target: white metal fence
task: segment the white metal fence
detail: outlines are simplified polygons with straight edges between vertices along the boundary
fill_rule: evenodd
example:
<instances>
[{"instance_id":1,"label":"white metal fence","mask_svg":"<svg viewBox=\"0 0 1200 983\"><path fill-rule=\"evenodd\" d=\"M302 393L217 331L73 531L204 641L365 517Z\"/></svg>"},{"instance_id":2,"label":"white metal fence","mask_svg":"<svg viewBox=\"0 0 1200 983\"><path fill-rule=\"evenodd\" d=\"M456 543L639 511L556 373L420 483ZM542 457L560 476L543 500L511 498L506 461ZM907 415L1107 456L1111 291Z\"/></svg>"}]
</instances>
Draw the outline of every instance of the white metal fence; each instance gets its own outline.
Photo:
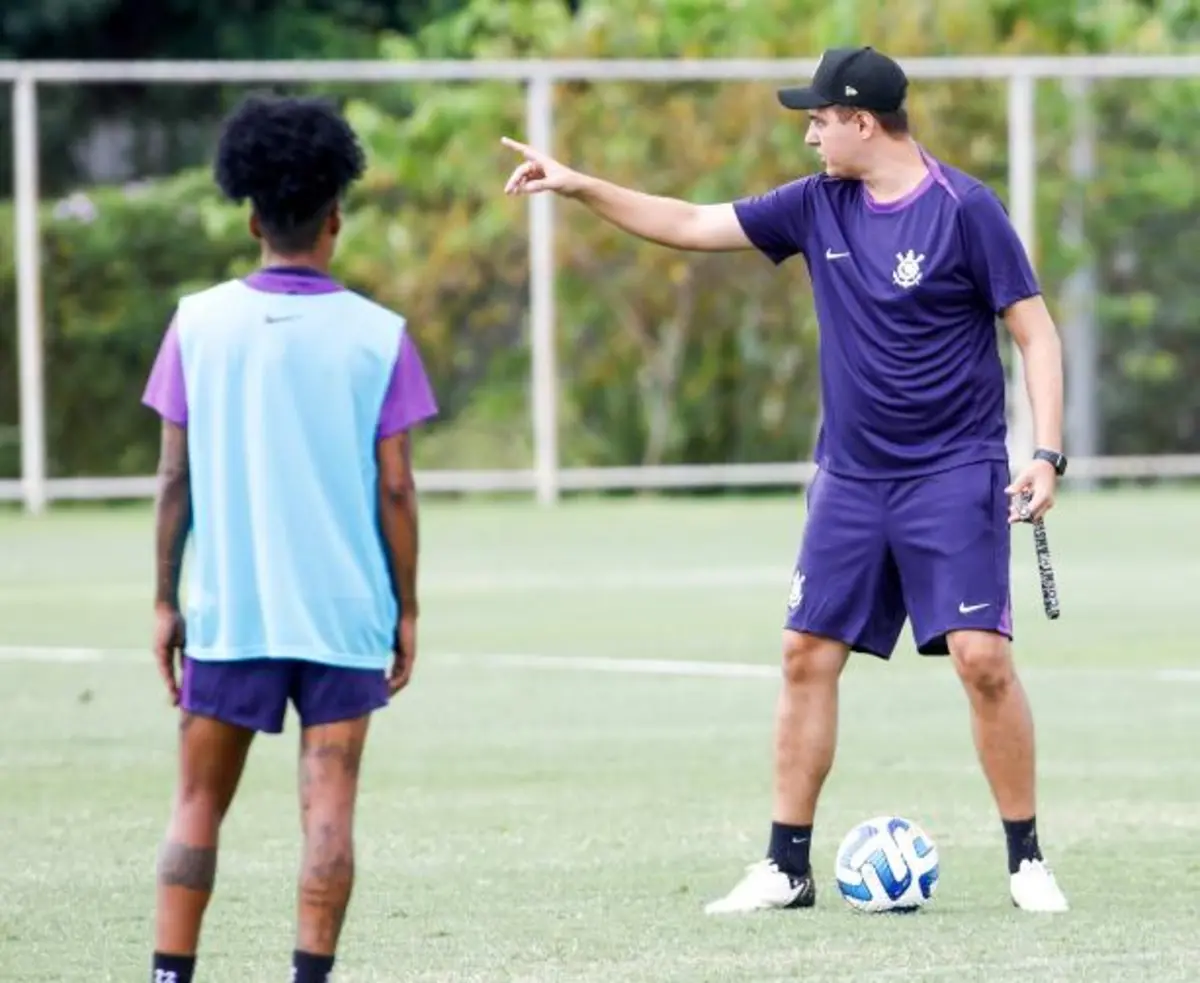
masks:
<instances>
[{"instance_id":1,"label":"white metal fence","mask_svg":"<svg viewBox=\"0 0 1200 983\"><path fill-rule=\"evenodd\" d=\"M37 87L76 83L270 83L446 81L512 81L526 83L526 138L535 147L552 144L552 86L565 81L773 81L809 78L817 60L678 60L635 60L347 62L0 62L0 80L12 81L21 453L21 480L0 482L0 500L21 500L29 511L40 512L49 500L147 497L153 494L154 478L47 479L40 256ZM807 480L812 466L803 463L562 469L558 462L558 374L555 353L554 199L543 195L530 198L530 333L534 467L529 470L428 472L418 476L423 491L532 491L543 505L554 502L562 490L775 485L797 485ZM1036 148L1034 84L1037 79L1162 78L1200 76L1200 56L1112 56L1072 57L961 57L904 59L904 67L913 79L995 79L1008 83L1009 207L1016 230L1032 252L1035 232ZM1200 455L1074 459L1073 477L1171 477L1200 475ZM1032 424L1018 357L1010 380L1011 456L1017 462L1032 452Z\"/></svg>"}]
</instances>

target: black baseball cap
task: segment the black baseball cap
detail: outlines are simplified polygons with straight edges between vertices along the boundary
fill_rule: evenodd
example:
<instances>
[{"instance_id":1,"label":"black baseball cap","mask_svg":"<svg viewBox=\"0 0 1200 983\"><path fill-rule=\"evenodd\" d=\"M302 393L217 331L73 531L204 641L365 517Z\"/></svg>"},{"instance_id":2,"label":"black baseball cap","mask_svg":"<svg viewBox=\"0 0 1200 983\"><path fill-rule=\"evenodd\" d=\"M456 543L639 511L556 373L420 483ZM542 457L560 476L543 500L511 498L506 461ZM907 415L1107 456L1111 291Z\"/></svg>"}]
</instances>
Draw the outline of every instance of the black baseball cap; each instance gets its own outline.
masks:
<instances>
[{"instance_id":1,"label":"black baseball cap","mask_svg":"<svg viewBox=\"0 0 1200 983\"><path fill-rule=\"evenodd\" d=\"M807 110L839 105L889 113L901 108L906 95L908 80L898 63L869 46L851 48L835 48L826 50L820 58L809 86L788 87L778 90L778 99L785 108L796 110Z\"/></svg>"}]
</instances>

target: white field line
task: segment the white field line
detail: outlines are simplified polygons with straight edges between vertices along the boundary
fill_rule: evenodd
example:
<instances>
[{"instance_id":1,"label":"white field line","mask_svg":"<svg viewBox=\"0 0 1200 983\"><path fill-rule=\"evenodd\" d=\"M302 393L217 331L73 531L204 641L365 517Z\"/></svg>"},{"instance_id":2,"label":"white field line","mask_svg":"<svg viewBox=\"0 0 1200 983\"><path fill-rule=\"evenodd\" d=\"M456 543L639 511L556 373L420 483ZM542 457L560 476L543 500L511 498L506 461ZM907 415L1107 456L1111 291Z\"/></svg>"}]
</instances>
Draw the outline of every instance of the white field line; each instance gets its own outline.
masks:
<instances>
[{"instance_id":1,"label":"white field line","mask_svg":"<svg viewBox=\"0 0 1200 983\"><path fill-rule=\"evenodd\" d=\"M506 653L432 653L423 657L425 664L572 672L695 678L779 679L779 667L765 663L617 658ZM150 651L139 649L68 647L32 645L17 646L0 646L0 663L66 664L108 662L125 664L150 660ZM1021 676L1038 677L1149 679L1165 682L1200 682L1200 669L1092 669L1082 668L1023 668Z\"/></svg>"}]
</instances>

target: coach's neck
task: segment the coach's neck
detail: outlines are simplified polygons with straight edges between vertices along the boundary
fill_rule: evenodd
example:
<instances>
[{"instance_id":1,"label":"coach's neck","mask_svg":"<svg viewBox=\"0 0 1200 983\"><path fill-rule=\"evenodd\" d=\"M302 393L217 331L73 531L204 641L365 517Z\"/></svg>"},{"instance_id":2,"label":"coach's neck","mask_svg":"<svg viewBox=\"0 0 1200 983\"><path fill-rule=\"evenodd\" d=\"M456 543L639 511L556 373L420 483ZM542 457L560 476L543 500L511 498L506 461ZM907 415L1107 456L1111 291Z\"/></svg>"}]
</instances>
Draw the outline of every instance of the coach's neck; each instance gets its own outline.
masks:
<instances>
[{"instance_id":1,"label":"coach's neck","mask_svg":"<svg viewBox=\"0 0 1200 983\"><path fill-rule=\"evenodd\" d=\"M918 188L928 175L929 171L916 142L910 136L896 137L881 135L873 142L874 146L863 167L860 179L874 201L885 203L901 199Z\"/></svg>"}]
</instances>

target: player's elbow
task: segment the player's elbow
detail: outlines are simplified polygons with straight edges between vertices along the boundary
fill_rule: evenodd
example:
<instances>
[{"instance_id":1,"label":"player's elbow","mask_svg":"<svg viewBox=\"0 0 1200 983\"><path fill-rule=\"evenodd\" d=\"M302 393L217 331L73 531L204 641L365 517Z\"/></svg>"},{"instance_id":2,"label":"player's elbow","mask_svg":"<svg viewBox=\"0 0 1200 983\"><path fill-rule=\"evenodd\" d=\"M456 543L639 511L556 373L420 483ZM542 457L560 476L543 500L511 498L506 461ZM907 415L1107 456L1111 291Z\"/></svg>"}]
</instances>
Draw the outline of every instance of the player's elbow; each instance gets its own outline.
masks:
<instances>
[{"instance_id":1,"label":"player's elbow","mask_svg":"<svg viewBox=\"0 0 1200 983\"><path fill-rule=\"evenodd\" d=\"M402 432L381 441L377 449L378 471L378 493L381 505L403 506L409 504L415 495L415 482L412 469L410 448L407 435Z\"/></svg>"},{"instance_id":2,"label":"player's elbow","mask_svg":"<svg viewBox=\"0 0 1200 983\"><path fill-rule=\"evenodd\" d=\"M381 474L379 484L379 494L382 502L388 505L396 507L407 506L415 495L415 482L411 474L400 473L398 474Z\"/></svg>"},{"instance_id":3,"label":"player's elbow","mask_svg":"<svg viewBox=\"0 0 1200 983\"><path fill-rule=\"evenodd\" d=\"M190 472L189 463L186 458L174 459L164 458L159 464L157 475L159 501L175 503L186 500L190 494Z\"/></svg>"},{"instance_id":4,"label":"player's elbow","mask_svg":"<svg viewBox=\"0 0 1200 983\"><path fill-rule=\"evenodd\" d=\"M415 498L415 481L411 468L402 464L392 468L382 468L379 475L378 488L381 506L402 509L410 506Z\"/></svg>"}]
</instances>

